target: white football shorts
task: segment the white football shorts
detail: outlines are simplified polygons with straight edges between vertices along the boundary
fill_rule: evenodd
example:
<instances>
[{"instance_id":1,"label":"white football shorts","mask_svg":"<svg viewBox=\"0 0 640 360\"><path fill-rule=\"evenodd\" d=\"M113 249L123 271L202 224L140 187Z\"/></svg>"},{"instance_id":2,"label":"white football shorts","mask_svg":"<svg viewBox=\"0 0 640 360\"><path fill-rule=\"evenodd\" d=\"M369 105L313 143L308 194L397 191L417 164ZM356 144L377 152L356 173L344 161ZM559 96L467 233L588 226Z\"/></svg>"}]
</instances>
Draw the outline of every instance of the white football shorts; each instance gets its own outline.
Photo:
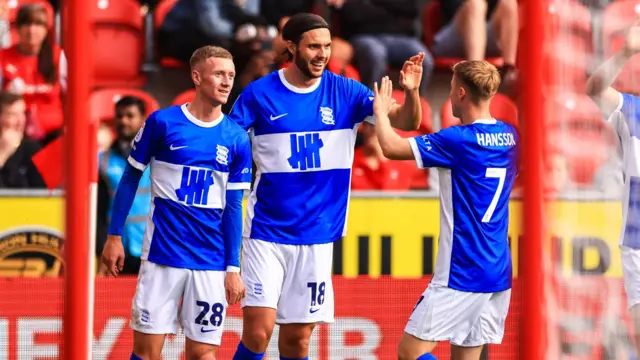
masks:
<instances>
[{"instance_id":1,"label":"white football shorts","mask_svg":"<svg viewBox=\"0 0 640 360\"><path fill-rule=\"evenodd\" d=\"M417 304L405 328L405 332L422 340L435 342L442 341L448 341L454 345L465 347L474 347L486 344L501 344L504 333L505 323L510 303L511 289L494 293L474 293L455 290L441 285L429 284Z\"/></svg>"},{"instance_id":2,"label":"white football shorts","mask_svg":"<svg viewBox=\"0 0 640 360\"><path fill-rule=\"evenodd\" d=\"M133 330L146 334L176 334L180 324L186 337L194 341L214 345L220 345L227 306L224 283L226 271L216 271L193 270L164 266L147 261L142 261L135 295L133 300L130 326Z\"/></svg>"},{"instance_id":3,"label":"white football shorts","mask_svg":"<svg viewBox=\"0 0 640 360\"><path fill-rule=\"evenodd\" d=\"M332 272L333 244L299 245L289 245L245 238L243 242L241 274L246 288L246 296L242 303L242 307L267 307L276 309L276 320L277 324L298 323L332 323L334 319L334 296L332 284Z\"/></svg>"},{"instance_id":4,"label":"white football shorts","mask_svg":"<svg viewBox=\"0 0 640 360\"><path fill-rule=\"evenodd\" d=\"M623 278L625 290L627 297L627 302L629 310L640 303L640 251L623 245L620 246L621 251L622 263Z\"/></svg>"}]
</instances>

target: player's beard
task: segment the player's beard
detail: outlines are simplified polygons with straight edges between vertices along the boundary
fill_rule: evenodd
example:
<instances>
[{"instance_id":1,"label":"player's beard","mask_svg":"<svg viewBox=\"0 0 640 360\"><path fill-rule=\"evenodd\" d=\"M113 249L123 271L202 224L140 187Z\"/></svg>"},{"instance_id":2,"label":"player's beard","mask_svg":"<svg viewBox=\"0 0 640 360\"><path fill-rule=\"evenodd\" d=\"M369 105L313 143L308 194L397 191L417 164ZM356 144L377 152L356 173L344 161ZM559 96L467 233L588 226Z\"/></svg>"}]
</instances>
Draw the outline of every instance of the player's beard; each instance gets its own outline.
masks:
<instances>
[{"instance_id":1,"label":"player's beard","mask_svg":"<svg viewBox=\"0 0 640 360\"><path fill-rule=\"evenodd\" d=\"M298 50L296 50L296 53L294 59L294 63L303 74L310 79L318 78L322 76L322 73L318 75L313 74L310 68L311 66L311 60L307 62L302 57Z\"/></svg>"}]
</instances>

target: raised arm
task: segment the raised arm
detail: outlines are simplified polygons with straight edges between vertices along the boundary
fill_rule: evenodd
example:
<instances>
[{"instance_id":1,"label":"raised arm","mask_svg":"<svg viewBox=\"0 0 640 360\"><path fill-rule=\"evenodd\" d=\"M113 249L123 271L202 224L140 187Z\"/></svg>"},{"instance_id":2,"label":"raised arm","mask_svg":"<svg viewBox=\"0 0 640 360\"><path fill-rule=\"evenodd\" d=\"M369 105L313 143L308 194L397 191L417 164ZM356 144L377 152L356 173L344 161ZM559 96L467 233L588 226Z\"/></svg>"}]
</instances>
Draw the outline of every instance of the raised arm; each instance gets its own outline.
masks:
<instances>
[{"instance_id":1,"label":"raised arm","mask_svg":"<svg viewBox=\"0 0 640 360\"><path fill-rule=\"evenodd\" d=\"M458 127L451 127L434 134L422 135L412 138L406 139L397 134L391 126L388 114L395 104L391 95L392 89L391 81L386 76L378 89L377 82L374 86L374 112L376 119L376 133L385 157L396 160L408 160L415 159L418 168L434 167L451 168L455 166L455 154L460 138Z\"/></svg>"},{"instance_id":2,"label":"raised arm","mask_svg":"<svg viewBox=\"0 0 640 360\"><path fill-rule=\"evenodd\" d=\"M410 160L415 158L411 148L409 141L398 135L392 127L390 119L390 112L397 107L392 96L392 81L386 76L382 79L379 88L377 81L374 85L374 102L373 106L376 123L375 127L377 136L384 156L393 160Z\"/></svg>"},{"instance_id":3,"label":"raised arm","mask_svg":"<svg viewBox=\"0 0 640 360\"><path fill-rule=\"evenodd\" d=\"M624 45L621 50L615 54L596 69L587 81L586 92L598 105L605 116L609 116L612 113L619 107L621 97L619 93L611 87L627 61L634 55L640 51L640 20L630 28Z\"/></svg>"},{"instance_id":4,"label":"raised arm","mask_svg":"<svg viewBox=\"0 0 640 360\"><path fill-rule=\"evenodd\" d=\"M400 73L400 86L404 89L405 99L403 105L395 104L389 113L391 124L394 128L407 131L417 130L421 122L422 114L419 91L423 70L422 65L424 58L424 53L420 53L406 61Z\"/></svg>"}]
</instances>

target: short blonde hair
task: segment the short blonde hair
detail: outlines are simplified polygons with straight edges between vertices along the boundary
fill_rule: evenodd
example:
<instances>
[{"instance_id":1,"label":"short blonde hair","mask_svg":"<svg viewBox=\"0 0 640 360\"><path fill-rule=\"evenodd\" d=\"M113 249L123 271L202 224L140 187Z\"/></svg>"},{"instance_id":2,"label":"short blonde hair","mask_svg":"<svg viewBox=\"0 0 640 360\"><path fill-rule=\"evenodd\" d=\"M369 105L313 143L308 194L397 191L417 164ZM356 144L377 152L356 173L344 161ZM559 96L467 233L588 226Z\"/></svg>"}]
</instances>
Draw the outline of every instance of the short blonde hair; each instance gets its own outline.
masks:
<instances>
[{"instance_id":1,"label":"short blonde hair","mask_svg":"<svg viewBox=\"0 0 640 360\"><path fill-rule=\"evenodd\" d=\"M467 61L462 61L455 64L452 69L455 77L460 81L465 88L470 93L472 100L476 103L483 100L487 100L494 96L500 86L501 78L497 68L489 62L481 60L471 60Z\"/></svg>"},{"instance_id":2,"label":"short blonde hair","mask_svg":"<svg viewBox=\"0 0 640 360\"><path fill-rule=\"evenodd\" d=\"M207 45L209 46L204 46L194 51L190 59L190 66L192 70L198 64L205 61L209 58L214 58L233 59L232 54L227 50L221 47Z\"/></svg>"}]
</instances>

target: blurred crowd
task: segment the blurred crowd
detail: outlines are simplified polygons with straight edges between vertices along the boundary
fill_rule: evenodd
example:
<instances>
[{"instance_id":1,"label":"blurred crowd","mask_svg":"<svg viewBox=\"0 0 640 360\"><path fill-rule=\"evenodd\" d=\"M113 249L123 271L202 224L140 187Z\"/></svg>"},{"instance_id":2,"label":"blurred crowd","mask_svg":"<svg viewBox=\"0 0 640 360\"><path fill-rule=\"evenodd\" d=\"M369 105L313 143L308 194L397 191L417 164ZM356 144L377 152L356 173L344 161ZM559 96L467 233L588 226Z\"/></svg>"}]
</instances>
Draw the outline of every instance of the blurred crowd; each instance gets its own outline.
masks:
<instances>
[{"instance_id":1,"label":"blurred crowd","mask_svg":"<svg viewBox=\"0 0 640 360\"><path fill-rule=\"evenodd\" d=\"M147 84L150 72L183 71L193 50L206 44L223 46L233 53L237 74L231 96L223 111L229 112L236 98L250 82L288 64L280 31L290 16L301 11L322 15L332 26L332 53L328 70L371 86L386 74L395 80L404 61L419 52L425 52L421 90L424 120L417 132L400 132L406 137L429 133L460 123L453 116L447 99L450 68L456 62L467 59L485 59L498 67L502 76L502 87L492 106L493 115L503 121L519 124L518 107L519 54L525 45L518 41L527 16L520 16L519 0L95 0L87 0L94 3L94 43L86 46L94 55L94 90L91 96L91 121L100 121L98 140L100 146L98 231L100 240L108 223L109 207L130 150L130 143L147 115L160 107L188 102L193 95L193 89L174 89L179 95L172 101L160 104ZM31 161L33 155L61 135L63 127L63 100L66 88L67 66L61 41L64 24L64 10L56 0L0 0L0 188L42 188L46 185ZM573 0L549 1L550 26L553 36L545 46L555 56L550 89L561 88L564 94L549 90L550 111L554 116L549 127L549 151L544 157L549 180L544 184L550 194L564 194L573 190L618 194L622 180L615 170L619 164L615 146L593 105L584 103L584 89L580 90L592 63L588 55L598 50L594 27L610 4L633 3L632 15L638 16L634 0L580 2ZM362 125L354 154L352 190L410 191L421 190L438 191L434 171L418 170L413 162L388 160L382 154L375 133L369 125ZM129 219L125 247L132 258L125 268L137 274L141 234L149 205L150 189L146 173ZM402 103L404 94L400 87L393 92L397 101Z\"/></svg>"}]
</instances>

